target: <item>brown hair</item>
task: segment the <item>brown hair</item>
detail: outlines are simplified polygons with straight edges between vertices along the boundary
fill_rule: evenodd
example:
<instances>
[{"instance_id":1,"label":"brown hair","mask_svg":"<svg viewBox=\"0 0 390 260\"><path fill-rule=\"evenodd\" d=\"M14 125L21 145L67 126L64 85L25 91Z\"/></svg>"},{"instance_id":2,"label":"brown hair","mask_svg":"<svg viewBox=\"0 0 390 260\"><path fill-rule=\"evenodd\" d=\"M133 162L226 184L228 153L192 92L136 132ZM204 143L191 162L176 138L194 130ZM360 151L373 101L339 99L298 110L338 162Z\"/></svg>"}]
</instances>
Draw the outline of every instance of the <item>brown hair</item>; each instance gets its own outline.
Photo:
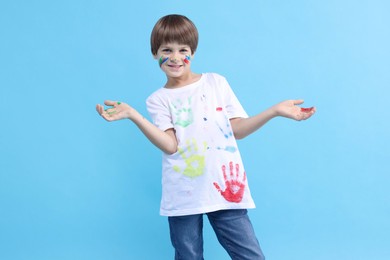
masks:
<instances>
[{"instance_id":1,"label":"brown hair","mask_svg":"<svg viewBox=\"0 0 390 260\"><path fill-rule=\"evenodd\" d=\"M196 51L198 43L198 32L196 27L193 22L186 17L182 15L172 14L163 17L159 19L152 30L150 42L151 42L151 51L153 55L156 55L159 47L165 43L171 43L176 42L180 44L188 45L191 49L192 55Z\"/></svg>"}]
</instances>

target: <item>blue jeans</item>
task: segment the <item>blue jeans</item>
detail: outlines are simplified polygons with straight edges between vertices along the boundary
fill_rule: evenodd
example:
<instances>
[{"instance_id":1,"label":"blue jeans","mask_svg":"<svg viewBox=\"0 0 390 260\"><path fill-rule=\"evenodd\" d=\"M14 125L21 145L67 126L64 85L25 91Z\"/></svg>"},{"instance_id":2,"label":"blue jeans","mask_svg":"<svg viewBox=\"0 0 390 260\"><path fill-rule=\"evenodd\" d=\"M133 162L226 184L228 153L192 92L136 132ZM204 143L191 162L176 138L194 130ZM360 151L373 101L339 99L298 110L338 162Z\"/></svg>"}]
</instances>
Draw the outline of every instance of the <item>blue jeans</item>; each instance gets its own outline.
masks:
<instances>
[{"instance_id":1,"label":"blue jeans","mask_svg":"<svg viewBox=\"0 0 390 260\"><path fill-rule=\"evenodd\" d=\"M246 209L235 209L233 210L222 210L214 212L206 213L211 224L221 245L223 246L231 258L235 260L263 260L265 259L255 234ZM168 217L172 244L175 249L175 260L199 260L203 259L203 214L172 217Z\"/></svg>"}]
</instances>

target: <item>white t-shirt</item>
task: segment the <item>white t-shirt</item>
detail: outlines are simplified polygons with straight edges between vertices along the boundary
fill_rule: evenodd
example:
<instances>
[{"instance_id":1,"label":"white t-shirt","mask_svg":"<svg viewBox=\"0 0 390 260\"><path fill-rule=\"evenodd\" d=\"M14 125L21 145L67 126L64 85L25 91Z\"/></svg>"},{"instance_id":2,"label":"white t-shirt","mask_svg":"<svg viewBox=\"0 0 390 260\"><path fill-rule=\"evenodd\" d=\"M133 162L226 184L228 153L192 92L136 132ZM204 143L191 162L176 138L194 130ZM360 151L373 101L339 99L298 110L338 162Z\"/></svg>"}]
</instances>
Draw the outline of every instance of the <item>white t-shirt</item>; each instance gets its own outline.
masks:
<instances>
[{"instance_id":1,"label":"white t-shirt","mask_svg":"<svg viewBox=\"0 0 390 260\"><path fill-rule=\"evenodd\" d=\"M161 88L154 92L146 101L148 110L155 125L163 131L174 128L178 144L178 151L171 155L163 153L162 170L162 196L160 214L164 216L175 216L197 214L226 209L255 208L248 185L245 171L229 119L240 117L248 117L225 78L217 74L211 73L204 73L198 81L186 86L173 89Z\"/></svg>"}]
</instances>

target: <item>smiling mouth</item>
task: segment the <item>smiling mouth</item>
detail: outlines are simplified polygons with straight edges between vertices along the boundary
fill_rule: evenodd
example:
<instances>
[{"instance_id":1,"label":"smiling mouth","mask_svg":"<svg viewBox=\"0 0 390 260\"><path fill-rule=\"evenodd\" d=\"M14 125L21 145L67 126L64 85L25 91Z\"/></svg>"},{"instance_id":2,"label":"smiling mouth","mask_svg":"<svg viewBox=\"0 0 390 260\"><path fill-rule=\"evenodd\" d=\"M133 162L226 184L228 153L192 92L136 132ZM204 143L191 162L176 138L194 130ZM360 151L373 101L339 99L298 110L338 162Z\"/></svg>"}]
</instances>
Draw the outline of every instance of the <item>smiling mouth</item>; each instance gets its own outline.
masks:
<instances>
[{"instance_id":1,"label":"smiling mouth","mask_svg":"<svg viewBox=\"0 0 390 260\"><path fill-rule=\"evenodd\" d=\"M175 68L179 68L183 66L184 65L167 65L170 67Z\"/></svg>"}]
</instances>

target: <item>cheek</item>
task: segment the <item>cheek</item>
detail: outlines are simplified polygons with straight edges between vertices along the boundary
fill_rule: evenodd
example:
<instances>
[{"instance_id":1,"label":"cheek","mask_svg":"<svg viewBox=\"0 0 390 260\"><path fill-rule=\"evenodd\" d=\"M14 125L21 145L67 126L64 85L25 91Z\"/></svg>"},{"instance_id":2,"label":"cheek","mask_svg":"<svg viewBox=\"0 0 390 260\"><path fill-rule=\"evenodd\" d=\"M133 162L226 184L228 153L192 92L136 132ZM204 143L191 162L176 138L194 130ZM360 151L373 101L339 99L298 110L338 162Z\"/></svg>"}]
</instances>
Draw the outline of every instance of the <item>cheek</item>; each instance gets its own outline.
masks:
<instances>
[{"instance_id":1,"label":"cheek","mask_svg":"<svg viewBox=\"0 0 390 260\"><path fill-rule=\"evenodd\" d=\"M159 66L161 67L168 59L168 57L161 56L159 60Z\"/></svg>"},{"instance_id":2,"label":"cheek","mask_svg":"<svg viewBox=\"0 0 390 260\"><path fill-rule=\"evenodd\" d=\"M184 60L185 63L188 64L190 63L191 57L186 55L185 59Z\"/></svg>"}]
</instances>

